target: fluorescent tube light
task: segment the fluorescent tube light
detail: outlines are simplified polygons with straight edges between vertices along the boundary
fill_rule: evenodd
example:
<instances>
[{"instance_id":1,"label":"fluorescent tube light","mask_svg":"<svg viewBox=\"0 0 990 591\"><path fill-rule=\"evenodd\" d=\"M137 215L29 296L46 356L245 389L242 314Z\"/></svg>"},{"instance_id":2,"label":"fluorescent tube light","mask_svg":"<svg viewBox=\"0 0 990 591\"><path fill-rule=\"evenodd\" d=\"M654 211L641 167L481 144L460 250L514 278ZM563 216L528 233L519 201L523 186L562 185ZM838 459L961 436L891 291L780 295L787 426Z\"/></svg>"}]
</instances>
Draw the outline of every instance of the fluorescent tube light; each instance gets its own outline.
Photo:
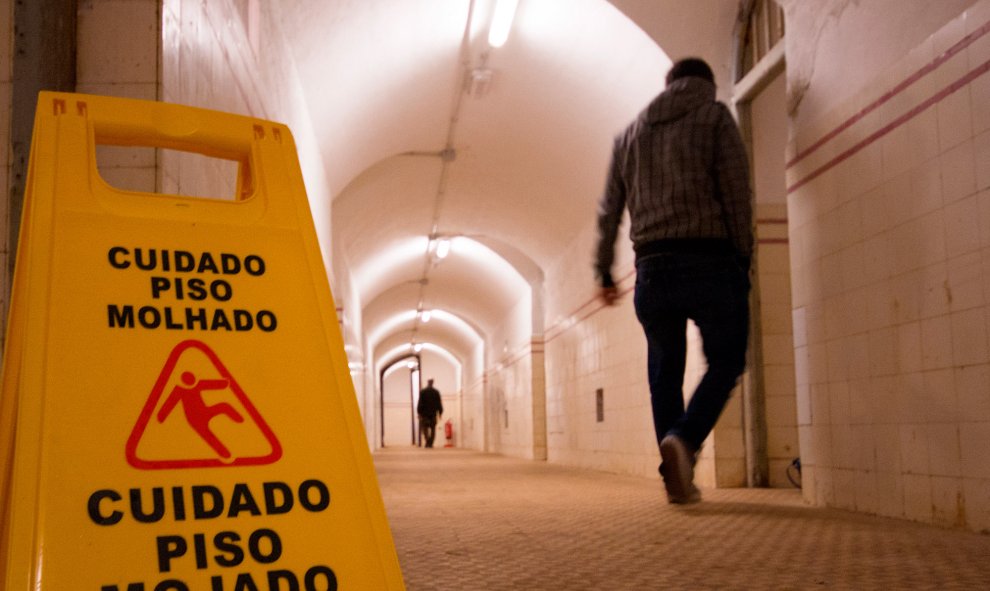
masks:
<instances>
[{"instance_id":1,"label":"fluorescent tube light","mask_svg":"<svg viewBox=\"0 0 990 591\"><path fill-rule=\"evenodd\" d=\"M496 48L503 46L507 40L517 6L519 0L497 0L489 33L488 42L491 47Z\"/></svg>"},{"instance_id":2,"label":"fluorescent tube light","mask_svg":"<svg viewBox=\"0 0 990 591\"><path fill-rule=\"evenodd\" d=\"M449 253L451 248L450 239L438 239L436 246L436 257L439 259L444 259Z\"/></svg>"}]
</instances>

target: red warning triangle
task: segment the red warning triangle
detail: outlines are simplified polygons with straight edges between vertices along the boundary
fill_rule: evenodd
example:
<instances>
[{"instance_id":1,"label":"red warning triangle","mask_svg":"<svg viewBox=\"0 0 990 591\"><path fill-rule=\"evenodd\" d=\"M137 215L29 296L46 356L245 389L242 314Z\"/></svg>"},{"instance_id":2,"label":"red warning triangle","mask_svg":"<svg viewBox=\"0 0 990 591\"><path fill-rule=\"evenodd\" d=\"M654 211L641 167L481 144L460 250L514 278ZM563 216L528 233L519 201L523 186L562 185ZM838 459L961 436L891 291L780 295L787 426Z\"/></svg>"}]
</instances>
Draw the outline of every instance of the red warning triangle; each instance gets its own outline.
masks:
<instances>
[{"instance_id":1,"label":"red warning triangle","mask_svg":"<svg viewBox=\"0 0 990 591\"><path fill-rule=\"evenodd\" d=\"M281 457L283 449L271 429L215 353L205 344L196 340L187 340L178 344L171 352L126 443L126 459L131 466L141 469L158 469L260 465L273 463Z\"/></svg>"}]
</instances>

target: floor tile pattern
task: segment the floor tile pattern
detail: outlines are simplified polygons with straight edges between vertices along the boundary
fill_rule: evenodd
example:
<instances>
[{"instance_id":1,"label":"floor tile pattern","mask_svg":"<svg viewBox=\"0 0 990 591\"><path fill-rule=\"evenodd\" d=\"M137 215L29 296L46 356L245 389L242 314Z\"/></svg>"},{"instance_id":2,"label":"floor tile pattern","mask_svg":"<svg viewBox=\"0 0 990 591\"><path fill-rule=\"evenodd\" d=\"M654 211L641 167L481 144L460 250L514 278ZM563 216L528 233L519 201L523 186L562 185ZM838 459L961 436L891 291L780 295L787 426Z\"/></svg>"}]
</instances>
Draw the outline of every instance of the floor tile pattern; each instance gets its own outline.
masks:
<instances>
[{"instance_id":1,"label":"floor tile pattern","mask_svg":"<svg viewBox=\"0 0 990 591\"><path fill-rule=\"evenodd\" d=\"M806 507L797 490L736 489L704 490L704 501L692 506L668 506L659 480L589 471L462 450L391 448L375 453L374 461L408 591L587 590L739 589L916 589L961 590L990 588L990 536L835 510Z\"/></svg>"}]
</instances>

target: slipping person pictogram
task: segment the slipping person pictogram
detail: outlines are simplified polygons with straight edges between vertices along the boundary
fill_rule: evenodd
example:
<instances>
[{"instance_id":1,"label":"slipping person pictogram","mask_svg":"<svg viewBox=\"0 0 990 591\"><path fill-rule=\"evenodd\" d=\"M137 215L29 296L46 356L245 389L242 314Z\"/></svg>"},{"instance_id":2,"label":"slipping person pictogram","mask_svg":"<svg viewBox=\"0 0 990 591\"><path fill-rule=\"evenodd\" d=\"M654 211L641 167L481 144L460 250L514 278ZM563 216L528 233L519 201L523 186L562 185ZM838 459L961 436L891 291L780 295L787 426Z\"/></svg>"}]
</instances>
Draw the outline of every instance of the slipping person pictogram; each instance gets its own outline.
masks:
<instances>
[{"instance_id":1,"label":"slipping person pictogram","mask_svg":"<svg viewBox=\"0 0 990 591\"><path fill-rule=\"evenodd\" d=\"M222 467L271 464L281 457L282 449L277 437L234 377L211 348L202 342L190 339L177 344L169 355L140 413L125 446L126 459L130 465L141 470L205 467ZM190 447L183 443L187 438L198 445ZM181 405L184 422L176 409ZM223 419L213 420L219 416L227 417L231 423Z\"/></svg>"},{"instance_id":2,"label":"slipping person pictogram","mask_svg":"<svg viewBox=\"0 0 990 591\"><path fill-rule=\"evenodd\" d=\"M209 379L197 380L195 374L186 370L181 376L182 385L175 386L157 414L157 421L161 424L181 401L187 422L206 443L223 458L228 458L232 455L229 450L210 429L209 425L213 418L219 415L224 415L237 423L242 423L244 419L230 404L225 402L207 406L202 394L206 390L222 390L227 388L229 383L227 379Z\"/></svg>"}]
</instances>

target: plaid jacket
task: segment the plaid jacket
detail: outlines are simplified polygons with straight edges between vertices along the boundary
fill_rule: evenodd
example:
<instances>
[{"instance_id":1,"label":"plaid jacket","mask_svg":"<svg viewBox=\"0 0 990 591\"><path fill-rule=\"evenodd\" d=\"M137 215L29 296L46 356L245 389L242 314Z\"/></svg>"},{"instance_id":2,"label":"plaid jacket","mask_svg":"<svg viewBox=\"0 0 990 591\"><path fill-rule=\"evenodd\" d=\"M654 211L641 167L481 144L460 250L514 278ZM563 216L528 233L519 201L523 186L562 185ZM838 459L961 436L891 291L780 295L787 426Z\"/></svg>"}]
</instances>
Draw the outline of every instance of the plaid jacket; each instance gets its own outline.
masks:
<instances>
[{"instance_id":1,"label":"plaid jacket","mask_svg":"<svg viewBox=\"0 0 990 591\"><path fill-rule=\"evenodd\" d=\"M686 77L673 81L615 141L605 190L599 204L598 221L599 238L595 268L602 285L610 285L615 243L624 208L628 208L630 215L630 237L637 252L652 242L673 239L729 239L741 256L751 256L753 246L752 209L748 157L737 126L726 106L715 100L715 85L702 78Z\"/></svg>"}]
</instances>

